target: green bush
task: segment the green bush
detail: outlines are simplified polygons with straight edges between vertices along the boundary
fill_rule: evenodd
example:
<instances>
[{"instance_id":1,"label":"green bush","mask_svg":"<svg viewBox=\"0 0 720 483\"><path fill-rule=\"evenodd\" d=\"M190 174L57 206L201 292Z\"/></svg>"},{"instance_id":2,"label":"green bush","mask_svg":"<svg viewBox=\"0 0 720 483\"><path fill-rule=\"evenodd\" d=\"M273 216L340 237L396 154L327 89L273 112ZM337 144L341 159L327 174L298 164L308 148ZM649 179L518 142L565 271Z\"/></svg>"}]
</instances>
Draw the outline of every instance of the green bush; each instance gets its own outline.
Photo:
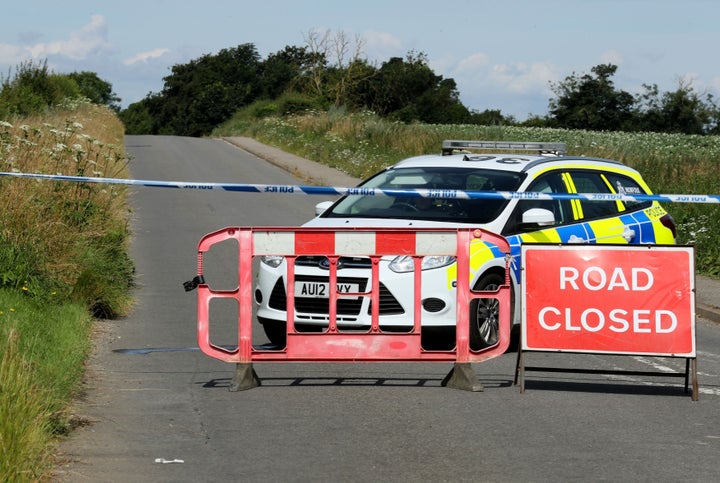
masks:
<instances>
[{"instance_id":1,"label":"green bush","mask_svg":"<svg viewBox=\"0 0 720 483\"><path fill-rule=\"evenodd\" d=\"M132 301L128 290L134 286L134 263L125 250L127 233L121 229L106 234L94 241L82 251L81 260L81 271L72 289L71 300L81 303L90 308L92 315L101 318L115 318L127 312Z\"/></svg>"},{"instance_id":2,"label":"green bush","mask_svg":"<svg viewBox=\"0 0 720 483\"><path fill-rule=\"evenodd\" d=\"M317 110L322 108L322 103L318 100L312 97L306 95L294 93L285 93L277 101L279 114L285 116L305 113Z\"/></svg>"},{"instance_id":3,"label":"green bush","mask_svg":"<svg viewBox=\"0 0 720 483\"><path fill-rule=\"evenodd\" d=\"M281 112L277 102L270 100L263 100L261 101L256 101L246 108L244 110L249 113L251 117L255 119L259 119L271 116L277 115Z\"/></svg>"},{"instance_id":4,"label":"green bush","mask_svg":"<svg viewBox=\"0 0 720 483\"><path fill-rule=\"evenodd\" d=\"M67 75L54 74L47 68L47 61L37 65L29 61L20 64L17 68L14 77L2 80L2 88L0 92L0 118L7 118L17 116L24 116L41 113L54 106L58 106L64 99L82 97L79 85Z\"/></svg>"}]
</instances>

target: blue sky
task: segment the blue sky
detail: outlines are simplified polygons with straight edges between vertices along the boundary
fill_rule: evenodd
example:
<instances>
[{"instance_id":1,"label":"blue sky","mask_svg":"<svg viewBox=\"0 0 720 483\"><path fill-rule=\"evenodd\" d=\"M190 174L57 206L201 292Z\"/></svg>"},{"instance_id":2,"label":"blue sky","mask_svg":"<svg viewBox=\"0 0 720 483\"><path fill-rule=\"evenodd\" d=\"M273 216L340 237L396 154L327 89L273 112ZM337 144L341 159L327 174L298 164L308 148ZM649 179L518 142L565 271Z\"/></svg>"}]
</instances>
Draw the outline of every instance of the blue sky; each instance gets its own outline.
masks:
<instances>
[{"instance_id":1,"label":"blue sky","mask_svg":"<svg viewBox=\"0 0 720 483\"><path fill-rule=\"evenodd\" d=\"M619 65L614 80L616 87L634 94L641 93L643 84L657 84L662 92L675 90L681 81L698 92L720 97L720 68L715 51L720 44L720 0L432 0L313 0L208 0L204 2L181 0L45 0L24 0L4 3L0 16L0 76L4 77L23 60L46 61L55 72L91 71L112 84L124 107L160 89L172 66L245 43L254 43L262 59L288 45L303 46L309 32L344 32L353 43L360 38L364 57L378 65L393 56L404 57L410 51L425 53L435 73L456 80L463 104L473 110L497 109L522 121L529 114L545 115L552 94L548 83L562 81L567 75L590 73L591 67L605 62Z\"/></svg>"}]
</instances>

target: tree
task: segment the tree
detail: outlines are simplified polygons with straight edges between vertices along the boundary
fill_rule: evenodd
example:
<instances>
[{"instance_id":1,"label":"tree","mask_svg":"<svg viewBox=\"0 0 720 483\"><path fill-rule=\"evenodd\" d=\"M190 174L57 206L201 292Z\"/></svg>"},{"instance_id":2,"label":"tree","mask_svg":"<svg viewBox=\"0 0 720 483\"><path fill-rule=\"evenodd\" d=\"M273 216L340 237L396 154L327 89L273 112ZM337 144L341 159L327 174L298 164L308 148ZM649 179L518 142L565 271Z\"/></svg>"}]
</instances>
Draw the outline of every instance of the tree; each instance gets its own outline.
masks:
<instances>
[{"instance_id":1,"label":"tree","mask_svg":"<svg viewBox=\"0 0 720 483\"><path fill-rule=\"evenodd\" d=\"M377 73L369 81L364 105L381 116L393 118L405 122L418 121L432 123L455 123L470 122L470 113L460 102L455 79L446 79L434 73L427 63L427 56L422 53L409 52L405 59L394 57L382 64Z\"/></svg>"},{"instance_id":2,"label":"tree","mask_svg":"<svg viewBox=\"0 0 720 483\"><path fill-rule=\"evenodd\" d=\"M153 123L154 119L150 111L149 102L145 100L139 102L133 103L119 113L119 117L125 128L126 134L134 135L139 134L147 134L154 133Z\"/></svg>"},{"instance_id":3,"label":"tree","mask_svg":"<svg viewBox=\"0 0 720 483\"><path fill-rule=\"evenodd\" d=\"M307 79L312 67L314 56L304 47L286 46L284 49L268 56L261 66L261 86L262 96L271 99L276 99L288 91L307 92L306 83L303 83L303 79Z\"/></svg>"},{"instance_id":4,"label":"tree","mask_svg":"<svg viewBox=\"0 0 720 483\"><path fill-rule=\"evenodd\" d=\"M21 63L13 76L2 80L2 85L0 91L0 116L4 117L12 115L24 115L40 113L59 104L66 99L80 97L81 93L79 86L66 75L56 74L49 70L46 60L39 64L35 64L31 61Z\"/></svg>"},{"instance_id":5,"label":"tree","mask_svg":"<svg viewBox=\"0 0 720 483\"><path fill-rule=\"evenodd\" d=\"M500 110L493 110L487 109L481 112L471 112L471 123L481 125L511 125L516 123L514 116L504 116Z\"/></svg>"},{"instance_id":6,"label":"tree","mask_svg":"<svg viewBox=\"0 0 720 483\"><path fill-rule=\"evenodd\" d=\"M712 95L708 94L703 97L694 91L692 84L681 80L676 91L666 92L660 95L657 85L643 85L645 92L637 98L637 123L638 129L648 131L693 134L706 134L716 127L716 120L717 107L714 102Z\"/></svg>"},{"instance_id":7,"label":"tree","mask_svg":"<svg viewBox=\"0 0 720 483\"><path fill-rule=\"evenodd\" d=\"M354 96L358 86L366 78L375 74L375 70L369 67L363 56L363 50L364 40L358 35L352 42L343 30L333 34L329 29L322 34L312 29L304 38L310 59L308 73L309 85L316 96L326 100L336 107L345 106L355 101Z\"/></svg>"},{"instance_id":8,"label":"tree","mask_svg":"<svg viewBox=\"0 0 720 483\"><path fill-rule=\"evenodd\" d=\"M633 96L624 90L616 90L610 78L617 72L617 66L610 64L601 64L590 69L594 76L587 74L580 76L574 73L563 81L556 84L551 83L551 88L557 97L550 100L549 107L551 123L557 127L573 129L606 130L619 130L632 120L634 100Z\"/></svg>"},{"instance_id":9,"label":"tree","mask_svg":"<svg viewBox=\"0 0 720 483\"><path fill-rule=\"evenodd\" d=\"M82 95L94 103L107 106L119 113L120 107L119 102L122 100L112 91L112 84L103 80L94 72L83 71L81 72L73 72L67 75L69 78L76 82Z\"/></svg>"},{"instance_id":10,"label":"tree","mask_svg":"<svg viewBox=\"0 0 720 483\"><path fill-rule=\"evenodd\" d=\"M150 112L156 119L156 130L160 133L195 136L207 134L216 126L231 116L237 109L246 105L258 98L261 94L261 62L255 46L251 44L244 44L234 48L221 50L218 54L212 55L207 54L186 64L179 64L172 67L170 75L164 78L164 86L161 92L162 106L155 105L150 108Z\"/></svg>"}]
</instances>

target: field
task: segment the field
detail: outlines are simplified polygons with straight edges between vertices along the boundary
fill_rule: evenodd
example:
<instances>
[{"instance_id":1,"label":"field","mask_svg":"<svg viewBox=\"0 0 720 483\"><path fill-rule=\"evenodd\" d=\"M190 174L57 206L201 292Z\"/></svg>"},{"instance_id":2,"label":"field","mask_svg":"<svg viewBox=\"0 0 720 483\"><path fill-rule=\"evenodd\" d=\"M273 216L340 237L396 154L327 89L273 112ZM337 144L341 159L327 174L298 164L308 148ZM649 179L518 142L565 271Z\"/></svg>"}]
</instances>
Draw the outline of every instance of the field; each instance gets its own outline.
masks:
<instances>
[{"instance_id":1,"label":"field","mask_svg":"<svg viewBox=\"0 0 720 483\"><path fill-rule=\"evenodd\" d=\"M639 170L656 194L720 194L720 136L694 136L669 134L600 132L509 126L431 125L392 123L381 119L370 113L349 114L343 113L314 113L286 118L270 117L258 119L242 112L213 132L215 136L248 136L298 155L329 165L356 177L364 178L403 158L414 155L439 152L443 139L463 139L509 141L533 141L566 142L569 154L616 159ZM720 277L720 206L713 204L665 203L666 210L672 214L678 226L678 243L695 245L698 273Z\"/></svg>"}]
</instances>

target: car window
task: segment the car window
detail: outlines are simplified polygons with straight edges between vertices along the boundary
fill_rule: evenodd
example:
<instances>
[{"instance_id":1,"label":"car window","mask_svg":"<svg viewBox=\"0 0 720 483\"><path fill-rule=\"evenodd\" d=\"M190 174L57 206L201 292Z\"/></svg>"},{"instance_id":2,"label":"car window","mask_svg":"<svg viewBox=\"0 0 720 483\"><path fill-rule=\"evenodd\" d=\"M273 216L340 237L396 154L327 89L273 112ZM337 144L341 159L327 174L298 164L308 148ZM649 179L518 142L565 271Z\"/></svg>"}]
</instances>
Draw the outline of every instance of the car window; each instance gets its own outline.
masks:
<instances>
[{"instance_id":1,"label":"car window","mask_svg":"<svg viewBox=\"0 0 720 483\"><path fill-rule=\"evenodd\" d=\"M605 180L600 172L586 171L571 171L570 174L576 193L612 193L611 188ZM616 216L621 209L616 201L592 200L581 199L579 203L582 210L582 218L587 220L610 216Z\"/></svg>"},{"instance_id":2,"label":"car window","mask_svg":"<svg viewBox=\"0 0 720 483\"><path fill-rule=\"evenodd\" d=\"M522 225L522 214L526 211L532 208L542 208L553 212L555 219L555 226L558 226L573 222L572 212L568 200L520 200L517 203L503 231L503 235L510 235L528 231L538 230L538 226L526 227ZM531 183L525 191L531 192L550 193L567 193L567 189L560 172L552 172L541 176Z\"/></svg>"},{"instance_id":3,"label":"car window","mask_svg":"<svg viewBox=\"0 0 720 483\"><path fill-rule=\"evenodd\" d=\"M475 199L443 198L441 191L516 191L524 176L520 173L483 169L452 167L415 167L388 169L367 180L359 186L388 189L421 189L438 190L438 197L431 198L382 195L369 196L353 195L344 197L322 215L324 217L342 217L408 219L468 223L489 223L499 215L507 204L509 200L499 199Z\"/></svg>"},{"instance_id":4,"label":"car window","mask_svg":"<svg viewBox=\"0 0 720 483\"><path fill-rule=\"evenodd\" d=\"M639 194L648 194L636 181L629 177L614 173L604 173L604 175L612 189L615 193L620 194L634 195ZM649 207L653 203L650 201L626 201L624 202L619 202L621 211L625 210L629 210L633 211Z\"/></svg>"}]
</instances>

